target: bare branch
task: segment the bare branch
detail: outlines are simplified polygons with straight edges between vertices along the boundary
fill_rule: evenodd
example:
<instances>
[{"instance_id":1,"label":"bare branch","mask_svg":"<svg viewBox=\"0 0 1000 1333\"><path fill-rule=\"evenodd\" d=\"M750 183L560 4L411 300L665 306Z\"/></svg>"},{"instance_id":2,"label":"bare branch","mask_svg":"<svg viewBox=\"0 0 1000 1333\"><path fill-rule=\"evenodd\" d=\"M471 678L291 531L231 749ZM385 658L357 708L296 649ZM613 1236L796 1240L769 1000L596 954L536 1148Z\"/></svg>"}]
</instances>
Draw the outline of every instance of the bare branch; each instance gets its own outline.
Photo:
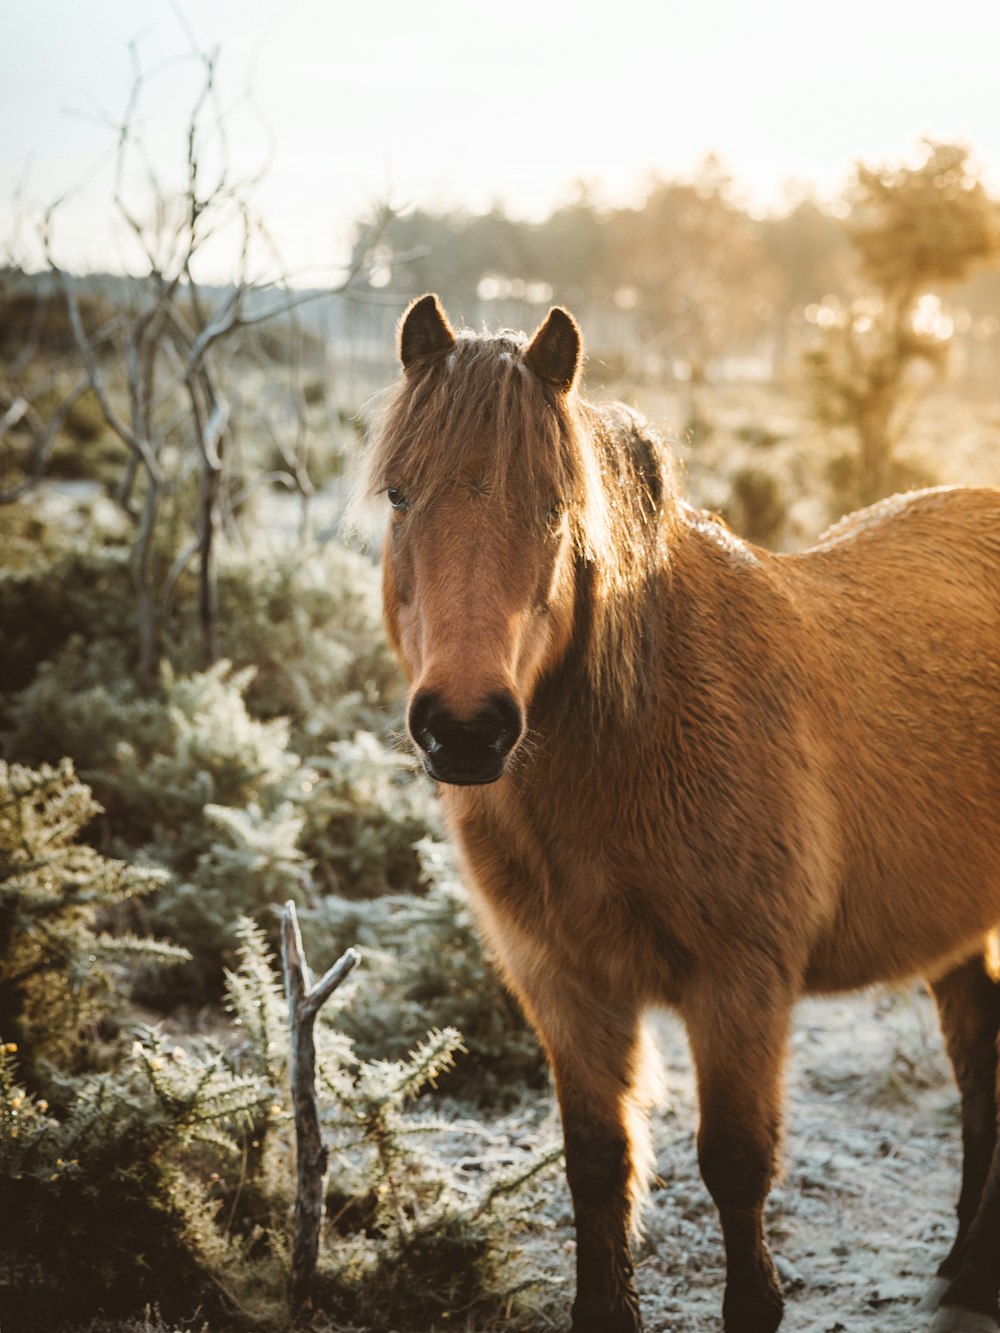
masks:
<instances>
[{"instance_id":1,"label":"bare branch","mask_svg":"<svg viewBox=\"0 0 1000 1333\"><path fill-rule=\"evenodd\" d=\"M17 398L0 421L0 440L11 426L24 417L37 418L30 423L35 440L28 472L21 482L5 491L0 491L0 504L12 503L38 484L48 462L55 441L74 405L90 388L89 380L85 380L73 388L54 411L44 427L24 398Z\"/></svg>"},{"instance_id":2,"label":"bare branch","mask_svg":"<svg viewBox=\"0 0 1000 1333\"><path fill-rule=\"evenodd\" d=\"M304 953L294 901L287 901L282 916L282 951L291 1040L291 1079L296 1133L297 1183L292 1256L291 1295L293 1314L298 1321L312 1311L314 1281L323 1212L328 1151L322 1141L315 1084L315 1053L314 1024L320 1008L360 960L357 951L349 949L314 986Z\"/></svg>"}]
</instances>

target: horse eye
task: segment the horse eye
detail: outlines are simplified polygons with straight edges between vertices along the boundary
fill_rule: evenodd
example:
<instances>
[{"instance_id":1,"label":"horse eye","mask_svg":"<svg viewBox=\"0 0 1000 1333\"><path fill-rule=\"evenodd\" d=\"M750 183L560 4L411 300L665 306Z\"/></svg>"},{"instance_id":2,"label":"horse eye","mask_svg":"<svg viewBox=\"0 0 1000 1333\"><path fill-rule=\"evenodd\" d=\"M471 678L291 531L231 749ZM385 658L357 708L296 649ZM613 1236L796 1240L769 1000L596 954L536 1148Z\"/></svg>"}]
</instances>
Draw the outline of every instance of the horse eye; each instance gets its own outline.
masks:
<instances>
[{"instance_id":1,"label":"horse eye","mask_svg":"<svg viewBox=\"0 0 1000 1333\"><path fill-rule=\"evenodd\" d=\"M554 502L548 510L546 514L546 520L549 525L554 527L560 520L562 516L564 507L560 502Z\"/></svg>"},{"instance_id":2,"label":"horse eye","mask_svg":"<svg viewBox=\"0 0 1000 1333\"><path fill-rule=\"evenodd\" d=\"M405 512L409 510L410 506L410 501L398 487L389 487L386 492L388 500L394 509L401 512Z\"/></svg>"}]
</instances>

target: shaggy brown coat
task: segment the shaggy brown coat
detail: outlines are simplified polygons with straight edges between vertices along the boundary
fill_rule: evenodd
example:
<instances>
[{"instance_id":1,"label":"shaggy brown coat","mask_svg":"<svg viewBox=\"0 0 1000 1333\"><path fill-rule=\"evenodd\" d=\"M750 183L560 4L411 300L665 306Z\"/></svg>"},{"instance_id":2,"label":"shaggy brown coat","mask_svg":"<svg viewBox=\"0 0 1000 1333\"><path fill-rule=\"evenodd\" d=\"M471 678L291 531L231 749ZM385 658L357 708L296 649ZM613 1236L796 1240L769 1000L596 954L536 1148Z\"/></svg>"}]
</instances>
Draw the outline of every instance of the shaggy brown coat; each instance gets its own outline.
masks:
<instances>
[{"instance_id":1,"label":"shaggy brown coat","mask_svg":"<svg viewBox=\"0 0 1000 1333\"><path fill-rule=\"evenodd\" d=\"M498 780L440 788L487 942L549 1052L561 1105L578 1237L577 1333L634 1333L640 1324L628 1247L635 1203L650 1161L645 1119L657 1082L641 1020L650 1006L672 1005L688 1028L700 1091L700 1166L720 1212L728 1264L724 1316L727 1333L772 1333L782 1318L782 1296L761 1224L780 1134L783 1065L793 1005L799 996L921 975L932 979L963 1096L966 1161L957 1244L941 1269L948 1282L936 1330L995 1328L1000 1272L1000 1169L995 1158L997 989L983 962L986 935L1000 922L1000 491L941 488L892 499L846 520L803 554L775 555L752 546L682 500L670 451L636 414L619 405L592 406L576 390L582 343L571 316L554 309L535 336L454 334L432 296L414 304L401 325L402 376L372 437L363 494L387 492L394 507L383 552L387 628L418 698L431 699L447 721L441 746L485 726L484 700L501 699L520 719ZM434 746L410 722L429 770Z\"/></svg>"}]
</instances>

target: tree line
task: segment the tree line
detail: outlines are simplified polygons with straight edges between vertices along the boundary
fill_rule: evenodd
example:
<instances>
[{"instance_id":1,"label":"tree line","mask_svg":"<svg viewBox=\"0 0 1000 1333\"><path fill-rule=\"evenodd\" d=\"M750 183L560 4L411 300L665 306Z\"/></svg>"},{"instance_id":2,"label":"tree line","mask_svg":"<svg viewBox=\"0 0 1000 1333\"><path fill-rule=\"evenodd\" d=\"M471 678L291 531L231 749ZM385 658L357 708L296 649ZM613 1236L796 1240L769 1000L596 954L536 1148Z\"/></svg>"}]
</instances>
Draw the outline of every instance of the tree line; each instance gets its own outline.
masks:
<instances>
[{"instance_id":1,"label":"tree line","mask_svg":"<svg viewBox=\"0 0 1000 1333\"><path fill-rule=\"evenodd\" d=\"M784 212L758 217L741 202L737 186L712 156L688 179L652 178L638 205L603 208L586 187L541 222L522 222L498 206L483 214L414 210L391 217L372 246L370 228L360 229L355 262L366 268L371 292L382 300L430 290L439 292L456 315L473 320L485 302L563 303L576 311L600 306L625 313L650 367L669 369L679 362L696 381L713 361L766 348L773 373L784 374L803 341L803 325L827 326L857 299L882 299L890 287L909 302L964 284L952 297L963 312L960 331L995 340L997 202L987 194L963 145L925 143L917 166L858 167L839 201L829 206L805 194Z\"/></svg>"}]
</instances>

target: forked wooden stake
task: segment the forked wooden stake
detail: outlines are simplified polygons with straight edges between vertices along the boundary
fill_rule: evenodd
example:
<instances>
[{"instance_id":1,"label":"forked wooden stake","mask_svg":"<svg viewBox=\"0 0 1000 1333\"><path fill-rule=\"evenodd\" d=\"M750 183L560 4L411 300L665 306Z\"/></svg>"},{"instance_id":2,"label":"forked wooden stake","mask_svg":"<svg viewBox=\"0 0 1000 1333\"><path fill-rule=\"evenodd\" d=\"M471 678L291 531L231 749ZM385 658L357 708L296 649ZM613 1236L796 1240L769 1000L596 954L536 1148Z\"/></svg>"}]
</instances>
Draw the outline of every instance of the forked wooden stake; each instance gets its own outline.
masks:
<instances>
[{"instance_id":1,"label":"forked wooden stake","mask_svg":"<svg viewBox=\"0 0 1000 1333\"><path fill-rule=\"evenodd\" d=\"M313 1308L313 1289L322 1221L327 1167L327 1150L322 1141L315 1085L315 1059L314 1026L319 1009L359 961L359 954L350 947L314 986L305 957L294 902L287 901L282 916L282 952L291 1041L291 1081L296 1137L297 1180L290 1292L293 1317L307 1316Z\"/></svg>"}]
</instances>

